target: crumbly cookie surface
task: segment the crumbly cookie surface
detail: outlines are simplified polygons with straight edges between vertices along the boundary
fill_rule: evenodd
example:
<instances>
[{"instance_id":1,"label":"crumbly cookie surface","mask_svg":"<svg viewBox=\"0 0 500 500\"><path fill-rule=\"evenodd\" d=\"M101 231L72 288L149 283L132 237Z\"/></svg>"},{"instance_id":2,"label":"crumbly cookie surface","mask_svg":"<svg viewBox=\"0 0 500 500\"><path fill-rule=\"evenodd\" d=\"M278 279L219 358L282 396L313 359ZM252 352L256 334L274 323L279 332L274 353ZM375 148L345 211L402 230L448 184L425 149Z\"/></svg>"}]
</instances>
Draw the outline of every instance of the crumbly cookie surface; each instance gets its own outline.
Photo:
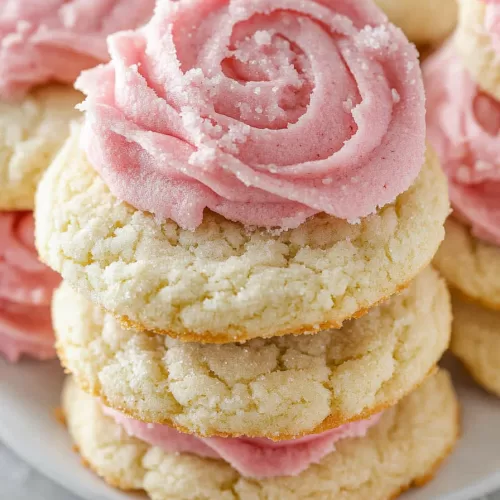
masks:
<instances>
[{"instance_id":1,"label":"crumbly cookie surface","mask_svg":"<svg viewBox=\"0 0 500 500\"><path fill-rule=\"evenodd\" d=\"M460 12L458 25L455 37L455 44L459 53L462 57L463 63L479 86L485 91L500 101L500 60L494 49L491 37L485 29L484 24L486 8L486 2L479 0L459 0L460 4Z\"/></svg>"},{"instance_id":2,"label":"crumbly cookie surface","mask_svg":"<svg viewBox=\"0 0 500 500\"><path fill-rule=\"evenodd\" d=\"M182 230L172 221L160 223L150 214L138 211L114 198L78 147L78 136L76 133L67 143L45 176L38 191L36 241L42 260L61 274L70 285L114 315L127 327L169 335L191 341L222 343L294 333L305 333L340 327L344 320L361 315L373 306L406 286L431 259L444 235L443 224L449 210L445 178L434 155L430 154L417 182L393 204L382 209L375 215L353 225L328 216L313 217L296 229L277 234L258 229L252 230L207 212L202 225L194 232Z\"/></svg>"},{"instance_id":3,"label":"crumbly cookie surface","mask_svg":"<svg viewBox=\"0 0 500 500\"><path fill-rule=\"evenodd\" d=\"M69 135L71 121L78 118L80 113L74 107L84 96L69 86L49 85L36 90L20 101L10 102L0 101L0 210L32 210L34 206L35 191L41 177Z\"/></svg>"},{"instance_id":4,"label":"crumbly cookie surface","mask_svg":"<svg viewBox=\"0 0 500 500\"><path fill-rule=\"evenodd\" d=\"M426 45L433 45L445 39L453 30L456 24L458 15L457 0L374 0L385 12L391 21L402 29L410 40L419 46Z\"/></svg>"},{"instance_id":5,"label":"crumbly cookie surface","mask_svg":"<svg viewBox=\"0 0 500 500\"><path fill-rule=\"evenodd\" d=\"M434 259L434 264L452 287L457 289L471 300L491 309L500 310L500 247L485 243L474 237L466 226L451 216L445 224L446 236Z\"/></svg>"},{"instance_id":6,"label":"crumbly cookie surface","mask_svg":"<svg viewBox=\"0 0 500 500\"><path fill-rule=\"evenodd\" d=\"M186 343L163 336L122 330L114 319L64 285L56 292L53 309L58 351L63 363L85 390L104 399L108 405L144 421L164 423L202 435L241 435L283 438L321 431L378 411L394 404L422 381L433 368L448 346L451 328L451 310L446 286L435 270L428 268L401 294L359 319L350 321L340 330L326 331L312 336L304 335L252 340L247 343L218 345Z\"/></svg>"},{"instance_id":7,"label":"crumbly cookie surface","mask_svg":"<svg viewBox=\"0 0 500 500\"><path fill-rule=\"evenodd\" d=\"M500 312L489 310L479 305L469 302L458 294L454 294L452 303L454 315L451 351L460 359L477 382L489 391L500 397Z\"/></svg>"},{"instance_id":8,"label":"crumbly cookie surface","mask_svg":"<svg viewBox=\"0 0 500 500\"><path fill-rule=\"evenodd\" d=\"M63 404L70 433L85 462L98 474L115 487L129 489L144 489L152 500L184 500L188 498L236 500L248 500L256 498L297 500L307 498L319 498L327 500L357 500L361 498L384 500L392 498L413 485L419 486L432 478L442 460L449 454L459 434L459 407L447 372L440 371L396 406L385 412L379 424L370 430L365 438L341 440L334 452L296 477L285 477L262 480L252 480L242 477L228 465L221 461L205 459L186 454L166 454L161 449L149 447L139 440L127 436L121 427L103 415L98 401L82 392L71 379L67 381L63 396Z\"/></svg>"}]
</instances>

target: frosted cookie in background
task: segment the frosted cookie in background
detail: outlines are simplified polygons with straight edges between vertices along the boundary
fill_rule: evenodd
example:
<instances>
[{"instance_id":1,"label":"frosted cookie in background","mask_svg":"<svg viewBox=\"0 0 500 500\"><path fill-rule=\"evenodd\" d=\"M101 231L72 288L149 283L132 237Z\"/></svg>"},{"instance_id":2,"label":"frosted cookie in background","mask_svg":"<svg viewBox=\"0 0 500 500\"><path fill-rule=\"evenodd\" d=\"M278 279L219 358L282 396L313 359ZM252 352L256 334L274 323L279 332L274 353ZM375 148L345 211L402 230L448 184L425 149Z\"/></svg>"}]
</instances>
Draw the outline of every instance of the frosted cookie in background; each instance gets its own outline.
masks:
<instances>
[{"instance_id":1,"label":"frosted cookie in background","mask_svg":"<svg viewBox=\"0 0 500 500\"><path fill-rule=\"evenodd\" d=\"M457 0L374 0L385 12L391 21L402 29L410 40L420 48L428 46L433 46L440 43L452 32L456 25L458 12Z\"/></svg>"},{"instance_id":2,"label":"frosted cookie in background","mask_svg":"<svg viewBox=\"0 0 500 500\"><path fill-rule=\"evenodd\" d=\"M54 340L50 316L51 291L59 284L59 277L39 261L34 245L33 211L35 194L39 180L69 134L71 121L79 118L80 114L74 107L84 96L73 88L73 84L80 72L108 60L106 37L117 30L137 27L146 22L152 13L154 1L107 0L67 1L0 0L0 351L9 361L16 361L23 355L44 359L55 357Z\"/></svg>"},{"instance_id":3,"label":"frosted cookie in background","mask_svg":"<svg viewBox=\"0 0 500 500\"><path fill-rule=\"evenodd\" d=\"M0 152L0 210L32 210L34 205L34 195L39 178L52 160L69 133L69 123L81 115L75 109L75 105L82 100L82 95L73 89L73 84L80 72L108 60L106 37L117 30L134 28L147 21L152 12L154 0L137 1L131 0L89 0L85 2L77 0L54 0L43 2L35 2L31 0L0 0Z\"/></svg>"},{"instance_id":4,"label":"frosted cookie in background","mask_svg":"<svg viewBox=\"0 0 500 500\"><path fill-rule=\"evenodd\" d=\"M451 349L464 363L473 375L483 386L500 396L500 366L497 362L498 347L500 340L500 101L483 90L470 74L453 38L449 43L428 59L424 65L424 81L426 85L428 108L427 114L428 138L436 150L449 181L449 189L453 213L446 223L446 238L436 256L434 263L454 290L453 306L455 318Z\"/></svg>"}]
</instances>

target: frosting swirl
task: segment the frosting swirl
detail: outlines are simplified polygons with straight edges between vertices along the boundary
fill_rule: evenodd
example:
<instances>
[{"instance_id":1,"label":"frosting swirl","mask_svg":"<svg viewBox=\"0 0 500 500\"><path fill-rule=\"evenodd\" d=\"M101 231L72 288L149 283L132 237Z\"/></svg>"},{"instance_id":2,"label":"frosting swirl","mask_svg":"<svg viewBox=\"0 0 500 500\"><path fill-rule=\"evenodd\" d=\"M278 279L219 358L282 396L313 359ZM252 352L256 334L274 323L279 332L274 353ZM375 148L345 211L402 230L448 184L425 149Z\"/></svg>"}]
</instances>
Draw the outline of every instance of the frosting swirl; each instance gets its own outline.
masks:
<instances>
[{"instance_id":1,"label":"frosting swirl","mask_svg":"<svg viewBox=\"0 0 500 500\"><path fill-rule=\"evenodd\" d=\"M22 95L33 86L53 81L68 83L72 83L81 71L109 59L106 47L106 36L119 30L134 28L147 21L152 13L155 0L50 0L39 1L27 0L0 0L0 97L8 99Z\"/></svg>"},{"instance_id":2,"label":"frosting swirl","mask_svg":"<svg viewBox=\"0 0 500 500\"><path fill-rule=\"evenodd\" d=\"M195 229L202 221L204 208L249 226L293 228L320 211L354 222L392 201L412 184L424 161L425 116L423 88L416 50L370 0L184 0L160 2L150 23L141 30L113 35L108 42L112 62L84 73L76 84L88 97L82 108L88 112L81 145L115 196L162 219L170 218L186 229Z\"/></svg>"},{"instance_id":3,"label":"frosting swirl","mask_svg":"<svg viewBox=\"0 0 500 500\"><path fill-rule=\"evenodd\" d=\"M9 360L16 361L22 353L29 354L40 359L45 359L55 356L54 337L51 324L50 307L52 292L60 283L60 276L40 262L34 244L34 226L32 212L0 212L0 352L4 353Z\"/></svg>"},{"instance_id":4,"label":"frosting swirl","mask_svg":"<svg viewBox=\"0 0 500 500\"><path fill-rule=\"evenodd\" d=\"M296 476L313 464L318 463L327 455L335 451L335 444L342 439L364 437L369 429L380 421L381 414L375 415L368 419L350 423L323 433L293 440L276 442L260 438L224 438L216 437L204 438L182 433L165 425L145 423L128 417L113 409L103 406L103 413L114 419L116 423L122 426L128 434L157 447L168 453L189 453L207 458L222 459L228 463L244 477L265 478L284 476Z\"/></svg>"},{"instance_id":5,"label":"frosting swirl","mask_svg":"<svg viewBox=\"0 0 500 500\"><path fill-rule=\"evenodd\" d=\"M424 80L426 85L428 106L427 117L428 133L429 139L436 149L449 179L451 201L456 214L471 226L472 233L479 238L496 245L500 245L500 103L480 90L464 68L451 43L427 60L424 66Z\"/></svg>"}]
</instances>

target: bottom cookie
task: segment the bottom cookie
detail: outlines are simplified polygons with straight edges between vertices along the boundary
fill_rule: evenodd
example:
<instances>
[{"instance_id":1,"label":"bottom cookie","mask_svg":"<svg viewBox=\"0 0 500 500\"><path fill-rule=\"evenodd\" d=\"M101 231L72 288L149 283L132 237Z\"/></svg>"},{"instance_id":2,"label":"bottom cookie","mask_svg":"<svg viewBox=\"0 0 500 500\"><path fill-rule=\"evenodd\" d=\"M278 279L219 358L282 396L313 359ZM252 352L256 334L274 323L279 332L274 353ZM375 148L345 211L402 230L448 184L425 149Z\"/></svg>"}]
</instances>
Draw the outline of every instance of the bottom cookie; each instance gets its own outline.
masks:
<instances>
[{"instance_id":1,"label":"bottom cookie","mask_svg":"<svg viewBox=\"0 0 500 500\"><path fill-rule=\"evenodd\" d=\"M79 389L72 379L68 379L63 394L63 405L70 433L85 463L110 484L118 488L144 490L152 500L216 499L300 499L307 498L351 500L368 498L378 500L393 498L411 486L419 486L431 479L440 463L452 449L459 433L459 416L458 405L449 376L442 370L423 383L421 387L394 407L384 412L379 422L362 438L346 439L338 443L335 451L297 476L282 477L260 480L245 478L223 461L199 457L189 454L168 454L128 435L115 421L103 414L101 403Z\"/></svg>"},{"instance_id":2,"label":"bottom cookie","mask_svg":"<svg viewBox=\"0 0 500 500\"><path fill-rule=\"evenodd\" d=\"M500 312L487 309L479 305L466 301L457 294L453 294L453 307L454 317L451 349L454 355L460 359L475 380L486 389L500 397Z\"/></svg>"}]
</instances>

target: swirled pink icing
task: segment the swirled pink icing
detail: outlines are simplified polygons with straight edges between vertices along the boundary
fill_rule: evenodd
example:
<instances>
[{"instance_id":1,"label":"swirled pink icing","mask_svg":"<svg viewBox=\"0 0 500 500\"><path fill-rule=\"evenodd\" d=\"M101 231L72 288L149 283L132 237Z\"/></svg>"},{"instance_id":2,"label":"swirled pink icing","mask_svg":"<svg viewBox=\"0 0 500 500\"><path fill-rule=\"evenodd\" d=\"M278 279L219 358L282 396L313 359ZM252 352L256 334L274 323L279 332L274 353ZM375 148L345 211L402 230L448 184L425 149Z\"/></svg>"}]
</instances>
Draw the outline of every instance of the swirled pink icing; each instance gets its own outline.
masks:
<instances>
[{"instance_id":1,"label":"swirled pink icing","mask_svg":"<svg viewBox=\"0 0 500 500\"><path fill-rule=\"evenodd\" d=\"M0 97L6 99L20 96L34 86L52 81L67 83L73 83L80 72L109 59L106 44L106 37L117 30L136 28L149 19L154 7L154 0L45 0L41 1L25 0L0 0Z\"/></svg>"},{"instance_id":2,"label":"swirled pink icing","mask_svg":"<svg viewBox=\"0 0 500 500\"><path fill-rule=\"evenodd\" d=\"M293 440L277 442L260 438L222 438L216 437L202 438L180 432L168 426L156 424L148 424L128 417L110 408L102 406L104 414L114 419L117 424L121 425L128 434L169 453L189 453L208 458L221 459L228 463L244 477L263 478L286 476L296 476L313 464L319 463L325 456L335 451L335 444L342 439L364 437L369 429L380 421L381 413L368 419L350 423L326 432Z\"/></svg>"},{"instance_id":3,"label":"swirled pink icing","mask_svg":"<svg viewBox=\"0 0 500 500\"><path fill-rule=\"evenodd\" d=\"M486 0L487 4L485 14L485 27L488 34L490 35L495 52L500 58L500 0Z\"/></svg>"},{"instance_id":4,"label":"swirled pink icing","mask_svg":"<svg viewBox=\"0 0 500 500\"><path fill-rule=\"evenodd\" d=\"M160 219L171 218L185 229L195 229L201 222L205 208L249 226L293 228L320 211L354 222L390 202L411 185L424 162L425 117L423 88L416 50L370 0L183 0L160 2L150 23L139 31L116 34L108 39L112 63L84 72L76 84L88 97L82 108L87 112L82 144L90 160L115 195L139 209L153 213Z\"/></svg>"},{"instance_id":5,"label":"swirled pink icing","mask_svg":"<svg viewBox=\"0 0 500 500\"><path fill-rule=\"evenodd\" d=\"M0 212L0 350L10 361L17 361L23 353L42 360L55 357L53 329L51 324L50 307L52 292L60 282L60 277L39 261L34 245L34 228L32 212Z\"/></svg>"},{"instance_id":6,"label":"swirled pink icing","mask_svg":"<svg viewBox=\"0 0 500 500\"><path fill-rule=\"evenodd\" d=\"M450 43L427 60L424 66L424 77L427 93L427 122L429 139L436 149L449 180L451 202L455 213L471 226L472 233L478 238L500 246L500 103L480 90L464 68Z\"/></svg>"}]
</instances>

